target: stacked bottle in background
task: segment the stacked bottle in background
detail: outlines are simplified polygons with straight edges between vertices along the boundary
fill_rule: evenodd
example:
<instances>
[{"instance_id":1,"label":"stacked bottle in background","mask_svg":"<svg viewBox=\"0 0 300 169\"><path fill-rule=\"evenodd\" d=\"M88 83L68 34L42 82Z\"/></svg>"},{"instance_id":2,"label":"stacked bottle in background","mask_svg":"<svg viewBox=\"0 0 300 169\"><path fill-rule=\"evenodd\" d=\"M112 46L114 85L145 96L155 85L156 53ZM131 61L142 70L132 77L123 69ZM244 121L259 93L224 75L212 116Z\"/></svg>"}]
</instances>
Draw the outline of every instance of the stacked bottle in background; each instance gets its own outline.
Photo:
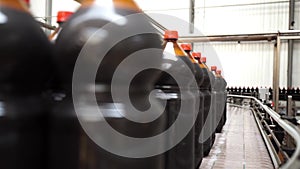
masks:
<instances>
[{"instance_id":1,"label":"stacked bottle in background","mask_svg":"<svg viewBox=\"0 0 300 169\"><path fill-rule=\"evenodd\" d=\"M80 127L73 105L72 96L72 80L75 63L84 45L89 44L88 40L97 31L101 30L108 35L101 34L101 41L96 43L89 51L92 56L89 55L82 58L85 69L95 66L99 67L95 81L97 90L96 94L98 105L105 119L98 121L99 126L103 125L107 122L117 131L127 136L137 138L146 138L157 135L166 129L167 116L163 115L151 123L139 123L128 120L119 111L126 113L128 105L118 102L119 109L115 108L115 100L112 99L111 87L113 75L120 63L133 53L140 50L152 48L162 49L162 41L161 36L157 33L138 34L124 39L113 45L105 55L100 65L96 65L94 56L96 57L101 55L100 50L106 46L112 43L114 38L119 38L114 31L123 32L124 34L138 25L143 29L153 30L155 32L154 28L144 19L133 19L128 17L125 24L116 24L117 22L111 23L112 29L105 29L105 25L115 20L117 16L125 17L132 14L137 14L141 12L135 3L130 0L111 0L111 2L104 2L100 0L86 0L82 2L82 6L64 25L55 43L55 63L58 71L62 92L66 95L64 99L58 102L54 103L52 115L53 122L51 138L55 138L57 142L52 142L51 164L51 168L67 168L114 169L128 168L135 169L141 168L148 169L165 169L165 158L164 154L146 158L128 158L115 155L103 149L94 143ZM143 111L149 109L149 94L154 88L156 82L160 75L161 71L153 70L146 70L141 72L132 80L129 93L132 104L139 110ZM85 99L85 93L89 93L90 86L94 84L84 84L81 89L82 95L81 108L87 110L87 112L82 112L81 117L89 116L89 113L97 113L90 101ZM150 60L155 60L158 68L162 63L162 53L149 56L135 65L130 65L127 67L128 71L138 65L142 65ZM113 137L111 138L103 134L104 139L109 140L112 146L125 148L121 140ZM117 88L122 89L126 89L125 83L127 80L127 71L123 71L124 75L117 77L119 82ZM137 145L133 148L139 151L138 147L144 145ZM94 125L93 121L87 122L88 125ZM127 152L134 151L129 146ZM172 159L172 162L179 161ZM101 132L98 137L102 137ZM181 161L187 161L182 158Z\"/></svg>"},{"instance_id":2,"label":"stacked bottle in background","mask_svg":"<svg viewBox=\"0 0 300 169\"><path fill-rule=\"evenodd\" d=\"M47 168L46 163L47 158L45 154L47 147L47 126L48 106L45 101L44 92L47 87L48 80L51 71L51 49L50 44L42 30L30 14L24 2L17 0L0 0L1 21L0 26L0 65L0 134L0 164L2 169L14 169L27 168L36 169Z\"/></svg>"},{"instance_id":3,"label":"stacked bottle in background","mask_svg":"<svg viewBox=\"0 0 300 169\"><path fill-rule=\"evenodd\" d=\"M214 104L215 106L214 99L212 99L212 87L215 81L214 75L213 74L209 69L206 64L206 57L202 57L200 52L195 52L194 51L193 56L198 62L200 66L203 73L203 79L204 79L202 87L200 88L202 95L203 93L204 101L204 122L209 123L208 126L212 127L211 128L210 130L205 130L204 127L202 132L207 132L209 133L206 133L210 135L208 139L203 138L199 138L199 141L204 141L203 144L203 156L208 156L211 149L214 143L215 139L215 130L213 129L213 121L210 120L212 119L207 119L207 118L210 113L215 116L214 114L216 113L213 108ZM207 137L204 135L200 137Z\"/></svg>"},{"instance_id":4,"label":"stacked bottle in background","mask_svg":"<svg viewBox=\"0 0 300 169\"><path fill-rule=\"evenodd\" d=\"M197 90L199 90L199 94L200 94L198 98L200 103L199 107L196 107L196 109L199 109L196 121L195 122L195 166L199 166L201 164L203 156L203 144L198 142L200 134L200 133L204 124L208 112L204 112L205 106L204 99L207 99L204 97L205 93L202 93L203 85L204 87L205 83L204 81L208 79L204 79L205 76L203 71L198 63L197 63L192 55L191 50L192 52L192 45L190 44L181 44L182 49L183 49L192 61L194 66L195 74L195 79L198 85Z\"/></svg>"}]
</instances>

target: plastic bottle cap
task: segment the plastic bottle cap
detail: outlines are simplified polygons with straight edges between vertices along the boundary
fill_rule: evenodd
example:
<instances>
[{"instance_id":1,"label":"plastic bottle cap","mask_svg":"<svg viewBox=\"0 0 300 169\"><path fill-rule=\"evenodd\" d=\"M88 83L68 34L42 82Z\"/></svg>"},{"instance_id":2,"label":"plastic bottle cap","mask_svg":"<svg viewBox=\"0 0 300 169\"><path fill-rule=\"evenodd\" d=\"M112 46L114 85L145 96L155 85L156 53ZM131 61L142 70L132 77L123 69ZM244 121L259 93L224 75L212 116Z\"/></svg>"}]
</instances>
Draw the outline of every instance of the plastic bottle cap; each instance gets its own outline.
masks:
<instances>
[{"instance_id":1,"label":"plastic bottle cap","mask_svg":"<svg viewBox=\"0 0 300 169\"><path fill-rule=\"evenodd\" d=\"M206 57L201 57L201 61L202 63L206 63L207 59Z\"/></svg>"},{"instance_id":2,"label":"plastic bottle cap","mask_svg":"<svg viewBox=\"0 0 300 169\"><path fill-rule=\"evenodd\" d=\"M221 70L217 70L217 72L216 70L217 74L220 74L221 76L222 72Z\"/></svg>"},{"instance_id":3,"label":"plastic bottle cap","mask_svg":"<svg viewBox=\"0 0 300 169\"><path fill-rule=\"evenodd\" d=\"M181 44L181 48L186 51L191 51L192 49L192 45L190 44Z\"/></svg>"},{"instance_id":4,"label":"plastic bottle cap","mask_svg":"<svg viewBox=\"0 0 300 169\"><path fill-rule=\"evenodd\" d=\"M59 11L57 15L57 22L60 23L67 21L69 17L73 14L73 12L65 11Z\"/></svg>"},{"instance_id":5,"label":"plastic bottle cap","mask_svg":"<svg viewBox=\"0 0 300 169\"><path fill-rule=\"evenodd\" d=\"M201 59L201 53L199 52L193 52L192 55L194 58L198 60L199 59Z\"/></svg>"},{"instance_id":6,"label":"plastic bottle cap","mask_svg":"<svg viewBox=\"0 0 300 169\"><path fill-rule=\"evenodd\" d=\"M164 39L176 39L177 40L179 36L178 33L178 31L170 30L166 30L164 35Z\"/></svg>"},{"instance_id":7,"label":"plastic bottle cap","mask_svg":"<svg viewBox=\"0 0 300 169\"><path fill-rule=\"evenodd\" d=\"M30 4L30 0L24 0L26 4Z\"/></svg>"},{"instance_id":8,"label":"plastic bottle cap","mask_svg":"<svg viewBox=\"0 0 300 169\"><path fill-rule=\"evenodd\" d=\"M217 66L211 66L211 71L216 71L217 70Z\"/></svg>"}]
</instances>

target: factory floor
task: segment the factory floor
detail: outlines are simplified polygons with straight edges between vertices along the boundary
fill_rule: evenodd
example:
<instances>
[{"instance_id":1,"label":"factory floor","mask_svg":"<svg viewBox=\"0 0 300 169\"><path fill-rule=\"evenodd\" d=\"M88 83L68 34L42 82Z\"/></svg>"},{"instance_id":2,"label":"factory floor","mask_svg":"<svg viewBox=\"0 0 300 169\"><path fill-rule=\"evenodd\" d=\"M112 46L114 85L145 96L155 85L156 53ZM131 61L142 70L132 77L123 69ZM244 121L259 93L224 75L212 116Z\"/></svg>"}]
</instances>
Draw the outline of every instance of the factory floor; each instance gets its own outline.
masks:
<instances>
[{"instance_id":1,"label":"factory floor","mask_svg":"<svg viewBox=\"0 0 300 169\"><path fill-rule=\"evenodd\" d=\"M232 107L228 106L227 117L227 121L222 133L216 135L215 143L208 157L204 158L200 167L200 169L272 169L274 168L268 152L254 118L251 110L236 107Z\"/></svg>"}]
</instances>

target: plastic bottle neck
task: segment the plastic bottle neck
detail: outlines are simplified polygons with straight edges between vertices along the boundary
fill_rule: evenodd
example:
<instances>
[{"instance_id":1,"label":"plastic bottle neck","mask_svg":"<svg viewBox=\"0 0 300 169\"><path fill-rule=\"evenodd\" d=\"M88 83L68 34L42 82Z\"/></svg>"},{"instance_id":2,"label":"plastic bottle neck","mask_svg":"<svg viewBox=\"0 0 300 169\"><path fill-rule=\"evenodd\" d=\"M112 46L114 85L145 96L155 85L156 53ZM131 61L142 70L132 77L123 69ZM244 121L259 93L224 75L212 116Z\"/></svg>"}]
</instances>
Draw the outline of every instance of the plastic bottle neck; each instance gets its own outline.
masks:
<instances>
[{"instance_id":1,"label":"plastic bottle neck","mask_svg":"<svg viewBox=\"0 0 300 169\"><path fill-rule=\"evenodd\" d=\"M215 71L211 71L214 73L215 77L220 78L222 77L220 74Z\"/></svg>"},{"instance_id":2,"label":"plastic bottle neck","mask_svg":"<svg viewBox=\"0 0 300 169\"><path fill-rule=\"evenodd\" d=\"M204 64L203 63L202 61L201 63L201 58L197 58L199 59L195 59L198 63L201 69L208 69L208 67Z\"/></svg>"},{"instance_id":3,"label":"plastic bottle neck","mask_svg":"<svg viewBox=\"0 0 300 169\"><path fill-rule=\"evenodd\" d=\"M2 6L15 9L20 11L29 12L28 8L25 2L20 0L0 0L0 6Z\"/></svg>"},{"instance_id":4,"label":"plastic bottle neck","mask_svg":"<svg viewBox=\"0 0 300 169\"><path fill-rule=\"evenodd\" d=\"M173 44L173 48L176 56L179 56L188 57L185 53L179 46L177 42L177 39L165 39L164 43L163 44L163 50L165 50L167 45L169 44L167 43L171 43Z\"/></svg>"},{"instance_id":5,"label":"plastic bottle neck","mask_svg":"<svg viewBox=\"0 0 300 169\"><path fill-rule=\"evenodd\" d=\"M201 68L208 69L208 67L203 63L199 60L198 62Z\"/></svg>"},{"instance_id":6,"label":"plastic bottle neck","mask_svg":"<svg viewBox=\"0 0 300 169\"><path fill-rule=\"evenodd\" d=\"M125 9L130 9L139 12L143 11L138 7L138 5L132 0L83 0L81 1L80 1L83 7L88 7L94 5L102 6L107 7L115 7Z\"/></svg>"},{"instance_id":7,"label":"plastic bottle neck","mask_svg":"<svg viewBox=\"0 0 300 169\"><path fill-rule=\"evenodd\" d=\"M217 76L216 73L216 71L212 70L211 71L215 77Z\"/></svg>"},{"instance_id":8,"label":"plastic bottle neck","mask_svg":"<svg viewBox=\"0 0 300 169\"><path fill-rule=\"evenodd\" d=\"M197 63L196 58L195 60L191 54L191 50L185 50L185 52L190 59L192 63Z\"/></svg>"}]
</instances>

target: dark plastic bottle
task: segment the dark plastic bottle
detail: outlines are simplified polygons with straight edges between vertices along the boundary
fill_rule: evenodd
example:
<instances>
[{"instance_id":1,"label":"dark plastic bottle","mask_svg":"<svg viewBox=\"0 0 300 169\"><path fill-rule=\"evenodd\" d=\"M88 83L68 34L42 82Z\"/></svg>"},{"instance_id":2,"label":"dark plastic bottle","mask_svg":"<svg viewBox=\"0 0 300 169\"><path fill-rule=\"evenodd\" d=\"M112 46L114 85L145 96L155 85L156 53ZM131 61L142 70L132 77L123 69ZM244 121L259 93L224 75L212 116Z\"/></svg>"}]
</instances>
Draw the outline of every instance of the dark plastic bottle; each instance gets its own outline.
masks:
<instances>
[{"instance_id":1,"label":"dark plastic bottle","mask_svg":"<svg viewBox=\"0 0 300 169\"><path fill-rule=\"evenodd\" d=\"M293 86L291 90L292 95L294 95L296 92L295 88Z\"/></svg>"},{"instance_id":2,"label":"dark plastic bottle","mask_svg":"<svg viewBox=\"0 0 300 169\"><path fill-rule=\"evenodd\" d=\"M210 106L210 110L209 111L214 114L215 117L216 115L216 113L214 108L215 102L214 95L212 95L212 89L214 85L215 81L215 77L213 73L211 72L206 64L207 60L207 58L203 56L200 60L203 65L204 65L208 72L210 81L209 91L211 95L211 102L209 108ZM215 139L215 131L213 131L213 132L209 139L205 142L204 143L204 156L208 156L211 149L214 143ZM215 123L216 122L211 122L213 127L213 123ZM206 98L205 100L207 100Z\"/></svg>"},{"instance_id":3,"label":"dark plastic bottle","mask_svg":"<svg viewBox=\"0 0 300 169\"><path fill-rule=\"evenodd\" d=\"M1 16L0 31L0 95L0 168L7 169L16 169L25 168L36 169L47 168L46 162L47 132L47 123L48 108L43 94L47 86L51 70L50 71L51 48L46 36L34 19L29 13L25 4L18 0L0 0L0 12Z\"/></svg>"},{"instance_id":4,"label":"dark plastic bottle","mask_svg":"<svg viewBox=\"0 0 300 169\"><path fill-rule=\"evenodd\" d=\"M236 87L234 87L234 93L235 95L239 95L238 92L238 88Z\"/></svg>"},{"instance_id":5,"label":"dark plastic bottle","mask_svg":"<svg viewBox=\"0 0 300 169\"><path fill-rule=\"evenodd\" d=\"M287 95L287 90L284 86L283 89L282 89L280 94L279 95L279 100L286 100L287 98L286 93Z\"/></svg>"},{"instance_id":6,"label":"dark plastic bottle","mask_svg":"<svg viewBox=\"0 0 300 169\"><path fill-rule=\"evenodd\" d=\"M215 77L215 82L213 88L213 92L215 96L216 105L215 106L216 115L215 122L217 125L216 132L219 133L223 130L222 129L224 122L223 114L224 104L224 92L222 88L223 84L222 83L222 77L215 71L217 71L217 67L216 66L212 66L211 69ZM241 93L241 87L239 87L239 93Z\"/></svg>"},{"instance_id":7,"label":"dark plastic bottle","mask_svg":"<svg viewBox=\"0 0 300 169\"><path fill-rule=\"evenodd\" d=\"M238 91L239 95L242 95L242 88L240 87L239 86Z\"/></svg>"},{"instance_id":8,"label":"dark plastic bottle","mask_svg":"<svg viewBox=\"0 0 300 169\"><path fill-rule=\"evenodd\" d=\"M200 166L203 156L203 144L198 142L200 135L200 134L204 125L205 119L207 118L208 112L204 112L205 108L205 106L209 106L210 105L205 105L204 99L206 99L205 96L206 93L203 93L204 88L205 89L208 82L204 82L208 79L204 79L205 77L203 69L201 68L198 62L195 62L196 58L194 59L195 54L200 55L199 57L201 57L201 53L194 53L196 52L191 53L192 49L192 48L191 44L181 44L182 49L184 50L189 57L193 63L195 71L195 78L198 86L199 94L200 94L198 98L199 98L200 104L197 118L195 124L195 166Z\"/></svg>"},{"instance_id":9,"label":"dark plastic bottle","mask_svg":"<svg viewBox=\"0 0 300 169\"><path fill-rule=\"evenodd\" d=\"M292 88L287 88L286 94L289 95L293 94L292 93Z\"/></svg>"},{"instance_id":10,"label":"dark plastic bottle","mask_svg":"<svg viewBox=\"0 0 300 169\"><path fill-rule=\"evenodd\" d=\"M256 86L255 91L254 97L259 98L259 88L257 87ZM262 88L262 87L261 86L261 88Z\"/></svg>"},{"instance_id":11,"label":"dark plastic bottle","mask_svg":"<svg viewBox=\"0 0 300 169\"><path fill-rule=\"evenodd\" d=\"M157 83L157 89L163 91L167 97L160 98L168 103L166 109L168 116L168 126L172 125L178 117L179 112L181 103L185 104L188 103L190 104L189 109L185 110L184 117L186 120L191 122L195 120L195 114L191 114L195 110L195 104L193 104L194 98L195 96L189 92L196 93L197 89L191 86L191 80L186 76L191 73L189 71L195 72L194 66L192 61L179 46L177 42L178 38L178 32L169 30L165 32L164 38L163 49L166 51L171 52L171 57L169 54L165 54L164 57L163 65L170 65L168 66L163 66L163 70L177 74L182 80L186 81L186 86L181 86L183 90L179 90L179 87L175 79L165 72L164 71ZM180 169L184 168L189 169L195 169L195 127L193 127L184 139L181 141L173 148L166 153L167 157L166 162L166 169ZM168 138L168 141L172 141L180 131L180 129L175 128L175 130L170 138ZM179 60L183 61L186 65L182 65Z\"/></svg>"},{"instance_id":12,"label":"dark plastic bottle","mask_svg":"<svg viewBox=\"0 0 300 169\"><path fill-rule=\"evenodd\" d=\"M212 122L207 119L209 113L214 113L212 108L211 110L212 105L212 99L211 95L212 85L214 82L214 77L212 73L212 72L209 71L209 69L206 64L206 57L204 57L204 60L201 56L201 53L194 52L193 55L196 60L198 60L198 62L203 73L203 80L204 78L203 84L200 89L203 95L204 99L204 123L207 122ZM210 131L201 131L204 132L212 132L208 134L210 134L210 136L203 144L203 154L204 156L208 156L211 149L214 143L215 135L215 134L214 130ZM209 123L209 126L213 126L214 125Z\"/></svg>"},{"instance_id":13,"label":"dark plastic bottle","mask_svg":"<svg viewBox=\"0 0 300 169\"><path fill-rule=\"evenodd\" d=\"M272 100L273 98L273 90L270 86L269 90L270 96L269 95L269 100Z\"/></svg>"},{"instance_id":14,"label":"dark plastic bottle","mask_svg":"<svg viewBox=\"0 0 300 169\"><path fill-rule=\"evenodd\" d=\"M245 95L246 93L246 88L244 86L242 89L242 95Z\"/></svg>"},{"instance_id":15,"label":"dark plastic bottle","mask_svg":"<svg viewBox=\"0 0 300 169\"><path fill-rule=\"evenodd\" d=\"M247 87L247 91L248 95L252 96L251 95L251 91L250 87Z\"/></svg>"},{"instance_id":16,"label":"dark plastic bottle","mask_svg":"<svg viewBox=\"0 0 300 169\"><path fill-rule=\"evenodd\" d=\"M300 101L300 91L298 87L296 90L295 88L295 97L293 99L297 101Z\"/></svg>"},{"instance_id":17,"label":"dark plastic bottle","mask_svg":"<svg viewBox=\"0 0 300 169\"><path fill-rule=\"evenodd\" d=\"M227 118L227 96L226 89L227 83L223 76L222 77L222 72L221 70L217 70L216 72L219 77L221 78L221 83L220 94L221 98L223 96L224 107L222 111L223 111L223 116L221 120L221 124L220 122L217 128L218 130L218 127L221 132L222 130L222 129L226 122ZM246 88L243 88L243 92L244 90ZM222 100L221 101L222 103Z\"/></svg>"},{"instance_id":18,"label":"dark plastic bottle","mask_svg":"<svg viewBox=\"0 0 300 169\"><path fill-rule=\"evenodd\" d=\"M95 62L97 55L104 54L99 52L103 48L112 43L112 38L117 33L123 32L125 33L139 25L141 29L145 28L153 30L156 33L139 34L123 39L111 47L100 64L95 78L97 103L105 119L97 120L97 125L101 126L107 123L118 132L129 137L140 138L148 138L162 133L166 127L166 117L165 112L161 117L150 123L139 123L131 121L125 118L119 111L126 112L129 105L123 104L122 100L117 101L113 100L111 90L114 73L122 61L135 52L145 49L154 48L162 50L162 38L145 18L133 19L126 16L142 13L137 6L132 0L113 0L109 1L97 0L83 0L81 8L71 16L71 18L64 24L55 44L55 62L60 81L62 91L61 92L65 97L61 100L54 103L54 108L51 117L53 121L52 131L51 168L62 169L121 169L125 168L138 169L142 168L147 169L165 169L165 159L164 155L158 155L146 158L128 158L119 156L109 152L94 143L81 127L79 123L73 106L72 89L72 80L75 63L83 47L96 31L101 30L107 33L107 36L102 36L100 41L95 42L95 47L88 51L89 55L83 58L86 70L82 72L87 71L97 63ZM131 82L129 91L129 95L132 105L137 109L143 111L149 109L149 94L154 88L154 84L160 76L161 72L153 69L148 69L137 74ZM130 65L123 71L124 75L116 78L119 82L116 87L119 89L127 88L124 84L127 79L127 71L130 71L140 65L154 60L158 68L162 63L162 52L157 54L150 56L134 64ZM77 90L82 90L82 94L80 103L87 112L80 115L89 119L89 113L94 113L87 110L93 110L94 105L91 104L90 100L85 100L85 94L90 92L90 84L86 82L82 78L82 88ZM127 148L127 152L134 151L139 151L140 144L132 148L123 146L123 140L118 139L99 133L98 137L108 140L112 146ZM118 22L112 22L116 16L123 18L127 21L122 24L115 24ZM110 23L113 29L108 29L103 26ZM118 109L115 108L115 102L122 106ZM86 123L89 125L94 125L93 121Z\"/></svg>"}]
</instances>

